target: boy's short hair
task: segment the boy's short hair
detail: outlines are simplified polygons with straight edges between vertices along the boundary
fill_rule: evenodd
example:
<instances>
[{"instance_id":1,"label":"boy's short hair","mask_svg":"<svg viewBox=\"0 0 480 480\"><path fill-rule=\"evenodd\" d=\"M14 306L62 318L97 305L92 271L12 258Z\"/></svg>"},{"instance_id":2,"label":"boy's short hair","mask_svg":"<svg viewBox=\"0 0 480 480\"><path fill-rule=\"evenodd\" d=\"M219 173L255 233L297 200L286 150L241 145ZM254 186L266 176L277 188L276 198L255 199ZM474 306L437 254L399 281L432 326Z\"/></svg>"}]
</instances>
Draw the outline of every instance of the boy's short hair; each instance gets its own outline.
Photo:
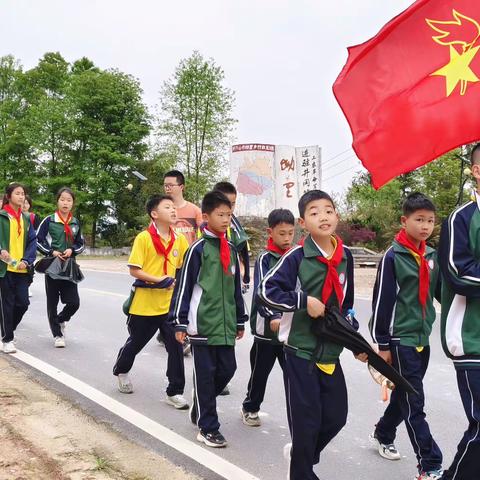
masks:
<instances>
[{"instance_id":1,"label":"boy's short hair","mask_svg":"<svg viewBox=\"0 0 480 480\"><path fill-rule=\"evenodd\" d=\"M237 191L235 186L231 183L226 181L222 181L217 183L216 183L213 189L221 192L225 194L233 194L237 195Z\"/></svg>"},{"instance_id":2,"label":"boy's short hair","mask_svg":"<svg viewBox=\"0 0 480 480\"><path fill-rule=\"evenodd\" d=\"M167 177L175 177L179 185L184 185L185 183L185 178L182 172L181 172L177 170L170 170L164 174L164 179Z\"/></svg>"},{"instance_id":3,"label":"boy's short hair","mask_svg":"<svg viewBox=\"0 0 480 480\"><path fill-rule=\"evenodd\" d=\"M473 148L471 152L470 157L471 165L474 165L475 163L480 163L480 159L476 162L474 160L475 153L480 152L480 143L477 143Z\"/></svg>"},{"instance_id":4,"label":"boy's short hair","mask_svg":"<svg viewBox=\"0 0 480 480\"><path fill-rule=\"evenodd\" d=\"M310 202L317 200L324 199L332 203L333 208L335 208L335 205L330 195L325 192L321 190L312 190L304 193L299 200L298 204L299 216L303 219L307 207Z\"/></svg>"},{"instance_id":5,"label":"boy's short hair","mask_svg":"<svg viewBox=\"0 0 480 480\"><path fill-rule=\"evenodd\" d=\"M436 213L436 208L432 201L425 195L419 192L413 192L408 195L405 200L402 207L403 213L404 216L408 216L414 213L419 210L425 210L430 211Z\"/></svg>"},{"instance_id":6,"label":"boy's short hair","mask_svg":"<svg viewBox=\"0 0 480 480\"><path fill-rule=\"evenodd\" d=\"M293 213L289 210L280 208L272 210L268 216L268 227L273 228L282 223L284 223L295 226L295 219Z\"/></svg>"},{"instance_id":7,"label":"boy's short hair","mask_svg":"<svg viewBox=\"0 0 480 480\"><path fill-rule=\"evenodd\" d=\"M201 205L201 209L202 213L206 214L210 214L214 210L220 206L225 205L231 208L231 203L224 193L215 189L214 191L209 192L203 197Z\"/></svg>"},{"instance_id":8,"label":"boy's short hair","mask_svg":"<svg viewBox=\"0 0 480 480\"><path fill-rule=\"evenodd\" d=\"M152 218L151 213L161 202L165 200L169 200L173 202L173 198L171 196L162 194L156 194L149 198L146 203L146 210L150 218Z\"/></svg>"}]
</instances>

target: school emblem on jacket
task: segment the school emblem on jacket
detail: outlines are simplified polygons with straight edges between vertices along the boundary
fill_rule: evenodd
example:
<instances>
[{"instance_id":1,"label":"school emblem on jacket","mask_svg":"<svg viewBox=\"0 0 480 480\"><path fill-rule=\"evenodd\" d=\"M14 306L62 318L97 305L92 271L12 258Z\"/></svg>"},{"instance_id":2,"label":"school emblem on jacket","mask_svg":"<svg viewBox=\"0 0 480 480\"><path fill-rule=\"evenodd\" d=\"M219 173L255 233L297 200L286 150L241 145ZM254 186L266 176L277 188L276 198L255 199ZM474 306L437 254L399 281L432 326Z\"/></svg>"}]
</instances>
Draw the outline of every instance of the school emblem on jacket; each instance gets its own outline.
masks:
<instances>
[{"instance_id":1,"label":"school emblem on jacket","mask_svg":"<svg viewBox=\"0 0 480 480\"><path fill-rule=\"evenodd\" d=\"M431 259L428 261L428 265L431 271L432 270L433 270L435 266L434 261L435 260Z\"/></svg>"},{"instance_id":2,"label":"school emblem on jacket","mask_svg":"<svg viewBox=\"0 0 480 480\"><path fill-rule=\"evenodd\" d=\"M231 265L231 268L230 268L232 276L236 275L235 274L236 268L235 270L235 265Z\"/></svg>"},{"instance_id":3,"label":"school emblem on jacket","mask_svg":"<svg viewBox=\"0 0 480 480\"><path fill-rule=\"evenodd\" d=\"M71 229L74 236L78 233L78 226L74 224L72 226L71 224Z\"/></svg>"},{"instance_id":4,"label":"school emblem on jacket","mask_svg":"<svg viewBox=\"0 0 480 480\"><path fill-rule=\"evenodd\" d=\"M175 249L172 251L172 255L175 257L177 257L179 253L177 249Z\"/></svg>"},{"instance_id":5,"label":"school emblem on jacket","mask_svg":"<svg viewBox=\"0 0 480 480\"><path fill-rule=\"evenodd\" d=\"M342 271L342 273L340 273L339 277L339 281L341 285L344 285L345 281L345 275Z\"/></svg>"}]
</instances>

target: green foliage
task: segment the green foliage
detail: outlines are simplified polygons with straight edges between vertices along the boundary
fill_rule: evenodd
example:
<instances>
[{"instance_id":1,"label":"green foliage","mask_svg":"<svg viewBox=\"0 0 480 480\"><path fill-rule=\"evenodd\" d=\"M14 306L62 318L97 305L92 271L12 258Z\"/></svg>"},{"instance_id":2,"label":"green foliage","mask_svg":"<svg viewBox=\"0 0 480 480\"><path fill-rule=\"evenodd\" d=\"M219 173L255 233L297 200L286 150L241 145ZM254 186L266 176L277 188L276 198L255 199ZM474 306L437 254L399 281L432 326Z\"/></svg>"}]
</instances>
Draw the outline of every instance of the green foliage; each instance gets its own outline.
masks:
<instances>
[{"instance_id":1,"label":"green foliage","mask_svg":"<svg viewBox=\"0 0 480 480\"><path fill-rule=\"evenodd\" d=\"M164 83L161 93L161 115L159 121L158 133L163 146L177 160L177 164L185 174L187 186L186 191L191 200L198 202L202 196L220 177L227 148L231 142L232 129L236 121L232 116L234 93L223 85L225 77L223 70L211 60L207 60L196 50L190 57L181 61L172 78Z\"/></svg>"},{"instance_id":2,"label":"green foliage","mask_svg":"<svg viewBox=\"0 0 480 480\"><path fill-rule=\"evenodd\" d=\"M460 182L465 180L459 148L408 174L398 177L377 191L370 186L370 176L366 173L362 173L353 181L346 194L345 202L346 206L346 220L371 229L377 233L375 243L377 248L384 249L391 241L400 226L401 206L406 196L411 192L419 191L429 196L437 207L437 223L441 223L455 207L459 198ZM431 239L432 243L436 243L439 229L437 227ZM463 190L463 199L468 198L468 186Z\"/></svg>"}]
</instances>

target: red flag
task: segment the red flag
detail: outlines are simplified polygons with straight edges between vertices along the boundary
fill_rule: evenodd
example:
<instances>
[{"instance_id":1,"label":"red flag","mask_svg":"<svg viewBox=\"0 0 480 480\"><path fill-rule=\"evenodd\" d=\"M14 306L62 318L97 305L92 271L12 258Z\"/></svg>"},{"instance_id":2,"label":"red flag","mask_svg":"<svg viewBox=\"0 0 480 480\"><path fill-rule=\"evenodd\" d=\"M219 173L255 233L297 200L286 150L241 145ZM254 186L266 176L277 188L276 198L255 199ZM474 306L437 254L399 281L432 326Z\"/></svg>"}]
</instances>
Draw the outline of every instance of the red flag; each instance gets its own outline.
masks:
<instances>
[{"instance_id":1,"label":"red flag","mask_svg":"<svg viewBox=\"0 0 480 480\"><path fill-rule=\"evenodd\" d=\"M353 136L353 147L357 155L371 174L373 187L379 188L397 175L411 171L461 145L480 139L480 13L480 0L417 0L409 8L386 24L375 37L365 43L348 49L348 61L333 86L334 93L350 125Z\"/></svg>"}]
</instances>

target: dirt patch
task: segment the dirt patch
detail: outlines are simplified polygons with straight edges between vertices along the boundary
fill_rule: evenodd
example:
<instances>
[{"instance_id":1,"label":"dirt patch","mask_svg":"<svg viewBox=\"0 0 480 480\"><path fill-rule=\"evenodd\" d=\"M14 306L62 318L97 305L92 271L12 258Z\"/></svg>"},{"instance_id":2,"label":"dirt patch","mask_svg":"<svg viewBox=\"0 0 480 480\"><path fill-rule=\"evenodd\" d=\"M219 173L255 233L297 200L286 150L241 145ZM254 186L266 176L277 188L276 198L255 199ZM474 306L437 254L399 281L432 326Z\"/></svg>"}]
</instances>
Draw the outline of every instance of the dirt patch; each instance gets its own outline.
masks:
<instances>
[{"instance_id":1,"label":"dirt patch","mask_svg":"<svg viewBox=\"0 0 480 480\"><path fill-rule=\"evenodd\" d=\"M199 480L196 476L187 473L164 458L127 440L106 426L97 422L78 408L42 386L27 374L12 364L5 358L0 357L0 480L146 480L164 478L171 480Z\"/></svg>"},{"instance_id":2,"label":"dirt patch","mask_svg":"<svg viewBox=\"0 0 480 480\"><path fill-rule=\"evenodd\" d=\"M354 275L355 295L367 296L371 297L373 293L373 289L376 277L377 269L375 268L355 268Z\"/></svg>"}]
</instances>

